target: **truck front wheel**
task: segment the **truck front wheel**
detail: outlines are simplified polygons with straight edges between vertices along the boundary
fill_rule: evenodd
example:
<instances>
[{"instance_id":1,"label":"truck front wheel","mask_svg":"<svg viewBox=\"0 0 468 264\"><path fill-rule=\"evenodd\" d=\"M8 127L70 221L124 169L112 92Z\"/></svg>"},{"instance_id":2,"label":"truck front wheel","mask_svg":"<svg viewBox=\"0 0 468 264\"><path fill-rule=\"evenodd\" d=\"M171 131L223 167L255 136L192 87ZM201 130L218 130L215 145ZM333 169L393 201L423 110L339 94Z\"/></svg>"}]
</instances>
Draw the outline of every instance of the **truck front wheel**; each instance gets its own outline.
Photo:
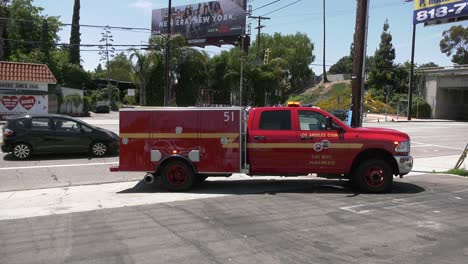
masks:
<instances>
[{"instance_id":1,"label":"truck front wheel","mask_svg":"<svg viewBox=\"0 0 468 264\"><path fill-rule=\"evenodd\" d=\"M172 191L186 191L190 189L193 185L195 180L195 175L192 168L186 162L179 160L172 160L167 163L162 170L161 177L162 186L166 189Z\"/></svg>"},{"instance_id":2,"label":"truck front wheel","mask_svg":"<svg viewBox=\"0 0 468 264\"><path fill-rule=\"evenodd\" d=\"M387 192L391 189L393 182L393 176L391 168L384 160L376 159L372 159L365 161L359 165L354 175L354 180L357 185L361 191L372 193L382 193Z\"/></svg>"}]
</instances>

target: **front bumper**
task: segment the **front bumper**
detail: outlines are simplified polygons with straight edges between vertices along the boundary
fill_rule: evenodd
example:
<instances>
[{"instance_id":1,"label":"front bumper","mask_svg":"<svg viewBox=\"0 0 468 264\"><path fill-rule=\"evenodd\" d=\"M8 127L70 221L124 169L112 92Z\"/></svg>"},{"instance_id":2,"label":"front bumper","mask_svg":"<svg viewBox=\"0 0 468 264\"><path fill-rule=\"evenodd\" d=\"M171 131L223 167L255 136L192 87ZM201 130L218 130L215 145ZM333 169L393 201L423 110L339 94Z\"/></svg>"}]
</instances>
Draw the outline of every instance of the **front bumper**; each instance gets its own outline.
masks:
<instances>
[{"instance_id":1,"label":"front bumper","mask_svg":"<svg viewBox=\"0 0 468 264\"><path fill-rule=\"evenodd\" d=\"M413 157L411 156L394 156L395 159L397 163L399 170L399 174L397 175L405 175L409 173L412 170L413 166Z\"/></svg>"}]
</instances>

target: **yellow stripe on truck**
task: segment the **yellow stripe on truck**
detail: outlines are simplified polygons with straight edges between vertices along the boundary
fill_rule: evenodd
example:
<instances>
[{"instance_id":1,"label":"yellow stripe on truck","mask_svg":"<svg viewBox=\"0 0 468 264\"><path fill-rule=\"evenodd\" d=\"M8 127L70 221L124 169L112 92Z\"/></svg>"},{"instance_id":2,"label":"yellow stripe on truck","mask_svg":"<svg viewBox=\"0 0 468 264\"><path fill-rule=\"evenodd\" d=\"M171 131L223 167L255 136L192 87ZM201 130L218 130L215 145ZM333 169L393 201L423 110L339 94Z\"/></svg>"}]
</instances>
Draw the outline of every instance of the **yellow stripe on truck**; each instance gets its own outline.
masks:
<instances>
[{"instance_id":1,"label":"yellow stripe on truck","mask_svg":"<svg viewBox=\"0 0 468 264\"><path fill-rule=\"evenodd\" d=\"M119 138L140 139L176 139L185 138L189 139L198 138L208 139L225 138L235 138L239 137L239 133L183 133L179 134L175 133L121 133Z\"/></svg>"},{"instance_id":2,"label":"yellow stripe on truck","mask_svg":"<svg viewBox=\"0 0 468 264\"><path fill-rule=\"evenodd\" d=\"M265 149L277 148L278 149L309 149L314 148L314 143L305 144L303 143L251 143L247 145L248 148ZM357 143L331 143L329 148L332 149L359 149L363 147L363 144Z\"/></svg>"}]
</instances>

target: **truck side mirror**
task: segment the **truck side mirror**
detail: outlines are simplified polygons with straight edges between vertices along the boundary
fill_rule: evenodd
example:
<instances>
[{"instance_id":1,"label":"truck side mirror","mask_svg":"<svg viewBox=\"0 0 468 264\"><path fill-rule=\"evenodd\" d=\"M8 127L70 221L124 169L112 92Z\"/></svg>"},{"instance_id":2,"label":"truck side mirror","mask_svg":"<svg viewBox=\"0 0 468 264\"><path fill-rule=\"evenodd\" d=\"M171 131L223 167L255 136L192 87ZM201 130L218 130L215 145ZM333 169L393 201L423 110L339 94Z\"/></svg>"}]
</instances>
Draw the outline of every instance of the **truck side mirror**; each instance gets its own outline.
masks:
<instances>
[{"instance_id":1,"label":"truck side mirror","mask_svg":"<svg viewBox=\"0 0 468 264\"><path fill-rule=\"evenodd\" d=\"M326 117L326 130L332 130L333 128L333 121L331 117Z\"/></svg>"}]
</instances>

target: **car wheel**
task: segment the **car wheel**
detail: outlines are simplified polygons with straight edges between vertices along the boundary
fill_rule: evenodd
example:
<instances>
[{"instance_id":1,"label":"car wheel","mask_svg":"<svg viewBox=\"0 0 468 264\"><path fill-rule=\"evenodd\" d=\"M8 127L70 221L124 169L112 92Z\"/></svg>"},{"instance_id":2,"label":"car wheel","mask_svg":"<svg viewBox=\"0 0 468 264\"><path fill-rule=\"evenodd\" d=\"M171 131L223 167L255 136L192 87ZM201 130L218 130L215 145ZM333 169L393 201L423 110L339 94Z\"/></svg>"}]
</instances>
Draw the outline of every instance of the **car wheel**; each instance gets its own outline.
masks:
<instances>
[{"instance_id":1,"label":"car wheel","mask_svg":"<svg viewBox=\"0 0 468 264\"><path fill-rule=\"evenodd\" d=\"M168 190L173 191L187 191L192 187L195 182L195 175L193 169L185 162L181 160L174 160L168 162L162 169L161 177L162 187Z\"/></svg>"},{"instance_id":2,"label":"car wheel","mask_svg":"<svg viewBox=\"0 0 468 264\"><path fill-rule=\"evenodd\" d=\"M32 150L30 146L24 143L20 143L13 146L12 150L14 157L21 160L29 158L31 156Z\"/></svg>"},{"instance_id":3,"label":"car wheel","mask_svg":"<svg viewBox=\"0 0 468 264\"><path fill-rule=\"evenodd\" d=\"M93 156L100 157L105 156L109 151L107 144L106 144L102 142L95 142L91 145L90 149Z\"/></svg>"},{"instance_id":4,"label":"car wheel","mask_svg":"<svg viewBox=\"0 0 468 264\"><path fill-rule=\"evenodd\" d=\"M364 162L358 167L354 176L354 181L361 191L372 193L382 193L387 192L391 189L393 182L393 174L391 168L388 163L383 160L377 159L372 159Z\"/></svg>"}]
</instances>

